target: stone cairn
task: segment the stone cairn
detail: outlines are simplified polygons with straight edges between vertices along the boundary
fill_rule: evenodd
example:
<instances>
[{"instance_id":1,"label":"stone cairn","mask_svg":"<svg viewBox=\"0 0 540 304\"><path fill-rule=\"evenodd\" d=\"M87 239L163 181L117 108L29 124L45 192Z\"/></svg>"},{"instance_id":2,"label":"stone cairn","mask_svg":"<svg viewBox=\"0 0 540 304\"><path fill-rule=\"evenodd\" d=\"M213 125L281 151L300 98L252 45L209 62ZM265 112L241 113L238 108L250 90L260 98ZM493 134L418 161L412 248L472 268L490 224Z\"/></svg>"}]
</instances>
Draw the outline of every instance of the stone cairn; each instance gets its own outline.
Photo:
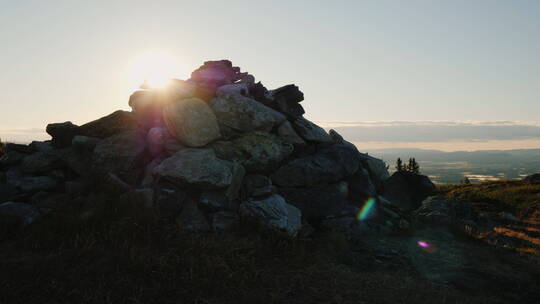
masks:
<instances>
[{"instance_id":1,"label":"stone cairn","mask_svg":"<svg viewBox=\"0 0 540 304\"><path fill-rule=\"evenodd\" d=\"M175 221L182 232L228 231L240 224L252 225L262 231L294 237L319 229L325 229L356 233L408 229L411 223L403 211L415 209L432 189L431 181L410 182L415 176L389 176L386 165L383 161L359 152L355 146L345 140L334 130L326 131L304 117L303 94L296 85L291 84L269 91L250 74L242 72L228 60L209 61L193 72L188 80L172 80L165 88L153 88L145 84L128 98L132 112L118 111L97 120L78 126L70 122L49 124L46 130L53 140L25 145L7 144L0 160L0 216L19 219L26 226L44 214L78 206L91 213L93 194L104 193L133 204L140 204L165 220ZM425 187L411 192L410 184L418 185L423 183Z\"/></svg>"}]
</instances>

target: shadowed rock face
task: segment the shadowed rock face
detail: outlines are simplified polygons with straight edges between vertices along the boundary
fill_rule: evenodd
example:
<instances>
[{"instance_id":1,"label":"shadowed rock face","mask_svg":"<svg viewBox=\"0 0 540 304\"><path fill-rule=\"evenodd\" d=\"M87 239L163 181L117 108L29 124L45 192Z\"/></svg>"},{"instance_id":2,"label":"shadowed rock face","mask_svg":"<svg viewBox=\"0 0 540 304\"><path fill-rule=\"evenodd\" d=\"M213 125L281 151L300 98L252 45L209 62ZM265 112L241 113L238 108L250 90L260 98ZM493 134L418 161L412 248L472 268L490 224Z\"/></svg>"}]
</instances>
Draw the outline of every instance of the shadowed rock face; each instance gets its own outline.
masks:
<instances>
[{"instance_id":1,"label":"shadowed rock face","mask_svg":"<svg viewBox=\"0 0 540 304\"><path fill-rule=\"evenodd\" d=\"M400 208L405 211L411 211L417 209L421 204L423 200L434 193L436 189L435 185L430 180L427 176L415 174L409 172L405 172L395 172L389 179L385 180L383 184L384 190L382 195L391 202Z\"/></svg>"},{"instance_id":2,"label":"shadowed rock face","mask_svg":"<svg viewBox=\"0 0 540 304\"><path fill-rule=\"evenodd\" d=\"M2 200L17 198L22 203L30 203L36 206L53 206L60 210L64 204L51 204L55 199L63 203L68 196L83 202L99 194L111 196L121 202L134 204L166 220L175 220L180 230L188 232L224 231L243 223L255 224L261 232L293 237L299 233L303 221L327 229L333 225L369 231L366 225L353 225L355 214L367 199L380 197L383 182L387 198L408 208L416 206L431 189L429 179L419 176L397 176L389 178L384 162L364 154L335 131L329 133L304 117L304 95L294 83L270 91L252 75L235 67L227 60L206 62L192 73L189 80L173 80L163 88L154 88L144 85L128 99L132 112L118 111L80 126L68 122L48 125L47 131L52 137L52 142L35 142L30 145L6 145L0 160L0 188ZM377 209L399 227L403 219L399 209L394 210L381 199ZM370 221L386 220L383 215Z\"/></svg>"}]
</instances>

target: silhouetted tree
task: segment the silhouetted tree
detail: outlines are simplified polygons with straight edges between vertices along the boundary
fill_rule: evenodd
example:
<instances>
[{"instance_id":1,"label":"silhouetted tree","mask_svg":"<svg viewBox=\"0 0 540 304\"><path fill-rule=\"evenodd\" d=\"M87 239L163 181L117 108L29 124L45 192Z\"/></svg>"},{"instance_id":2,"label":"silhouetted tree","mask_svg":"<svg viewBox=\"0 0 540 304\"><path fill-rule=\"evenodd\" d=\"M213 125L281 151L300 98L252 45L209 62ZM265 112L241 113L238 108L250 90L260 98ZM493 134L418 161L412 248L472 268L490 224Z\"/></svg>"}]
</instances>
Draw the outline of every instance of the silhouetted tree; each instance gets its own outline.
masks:
<instances>
[{"instance_id":1,"label":"silhouetted tree","mask_svg":"<svg viewBox=\"0 0 540 304\"><path fill-rule=\"evenodd\" d=\"M406 171L410 172L414 174L420 174L420 169L419 165L416 161L415 158L410 158L408 163L406 166Z\"/></svg>"},{"instance_id":2,"label":"silhouetted tree","mask_svg":"<svg viewBox=\"0 0 540 304\"><path fill-rule=\"evenodd\" d=\"M460 182L462 184L471 184L471 182L468 177L464 177Z\"/></svg>"},{"instance_id":3,"label":"silhouetted tree","mask_svg":"<svg viewBox=\"0 0 540 304\"><path fill-rule=\"evenodd\" d=\"M405 167L404 169L403 163L401 159L402 158L398 158L396 162L396 166L395 167L396 171L400 172L403 171L404 171Z\"/></svg>"}]
</instances>

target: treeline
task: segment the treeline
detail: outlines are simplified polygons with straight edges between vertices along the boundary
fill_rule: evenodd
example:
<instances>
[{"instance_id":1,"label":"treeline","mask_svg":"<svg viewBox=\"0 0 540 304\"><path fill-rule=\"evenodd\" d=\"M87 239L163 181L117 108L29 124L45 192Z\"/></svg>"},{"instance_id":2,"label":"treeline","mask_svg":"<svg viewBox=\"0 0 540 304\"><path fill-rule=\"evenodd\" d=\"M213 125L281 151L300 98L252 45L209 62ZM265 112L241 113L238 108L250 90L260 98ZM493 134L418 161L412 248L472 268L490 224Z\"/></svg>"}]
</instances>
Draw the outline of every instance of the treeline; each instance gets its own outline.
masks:
<instances>
[{"instance_id":1,"label":"treeline","mask_svg":"<svg viewBox=\"0 0 540 304\"><path fill-rule=\"evenodd\" d=\"M407 164L404 164L400 157L396 160L396 164L395 168L397 172L409 172L415 174L420 174L420 167L415 158L410 158Z\"/></svg>"}]
</instances>

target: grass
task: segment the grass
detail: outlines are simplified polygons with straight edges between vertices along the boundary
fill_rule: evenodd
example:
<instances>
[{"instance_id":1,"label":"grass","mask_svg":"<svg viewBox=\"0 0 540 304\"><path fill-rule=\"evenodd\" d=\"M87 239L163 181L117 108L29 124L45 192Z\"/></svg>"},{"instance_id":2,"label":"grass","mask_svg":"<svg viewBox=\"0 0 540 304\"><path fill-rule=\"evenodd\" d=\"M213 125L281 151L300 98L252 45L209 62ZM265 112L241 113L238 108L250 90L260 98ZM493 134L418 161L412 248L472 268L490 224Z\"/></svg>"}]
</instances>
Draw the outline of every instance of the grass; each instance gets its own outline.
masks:
<instances>
[{"instance_id":1,"label":"grass","mask_svg":"<svg viewBox=\"0 0 540 304\"><path fill-rule=\"evenodd\" d=\"M498 212L506 211L519 215L530 211L531 208L540 208L540 184L528 184L522 181L504 180L498 181L485 182L477 184L453 185L445 185L439 186L438 190L439 194L450 198L470 201L474 203L481 203L488 209L485 211Z\"/></svg>"},{"instance_id":2,"label":"grass","mask_svg":"<svg viewBox=\"0 0 540 304\"><path fill-rule=\"evenodd\" d=\"M505 302L490 292L478 291L471 293L444 283L427 279L401 260L381 262L373 254L373 250L364 245L354 246L342 234L322 233L310 239L287 240L271 236L262 236L242 227L232 233L222 234L180 234L173 224L160 221L149 210L97 196L93 198L97 212L80 216L81 210L48 216L24 230L2 234L0 242L0 303L285 303L434 303L490 303ZM403 239L397 239L396 248L401 248ZM376 236L375 241L385 241Z\"/></svg>"}]
</instances>

